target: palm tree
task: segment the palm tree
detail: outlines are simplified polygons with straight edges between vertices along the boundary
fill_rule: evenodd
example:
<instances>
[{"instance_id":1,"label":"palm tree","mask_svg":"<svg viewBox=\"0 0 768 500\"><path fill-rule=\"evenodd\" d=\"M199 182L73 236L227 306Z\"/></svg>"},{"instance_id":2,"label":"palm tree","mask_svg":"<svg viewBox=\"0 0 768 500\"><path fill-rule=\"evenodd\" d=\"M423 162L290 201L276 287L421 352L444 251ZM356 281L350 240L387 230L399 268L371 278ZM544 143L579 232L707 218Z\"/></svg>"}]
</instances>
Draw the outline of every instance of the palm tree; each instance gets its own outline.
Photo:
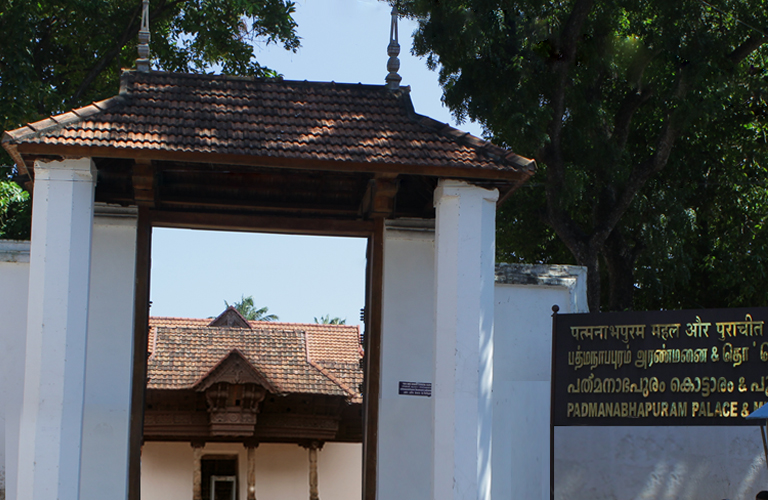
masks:
<instances>
[{"instance_id":1,"label":"palm tree","mask_svg":"<svg viewBox=\"0 0 768 500\"><path fill-rule=\"evenodd\" d=\"M233 307L248 321L276 321L280 318L273 314L268 314L268 307L255 308L253 296L246 297L242 295L240 300L231 305ZM225 300L226 307L230 307L229 303Z\"/></svg>"},{"instance_id":2,"label":"palm tree","mask_svg":"<svg viewBox=\"0 0 768 500\"><path fill-rule=\"evenodd\" d=\"M314 320L316 324L335 325L346 325L346 319L342 319L338 317L330 318L330 314L324 315L326 316L321 316L319 320L316 316Z\"/></svg>"}]
</instances>

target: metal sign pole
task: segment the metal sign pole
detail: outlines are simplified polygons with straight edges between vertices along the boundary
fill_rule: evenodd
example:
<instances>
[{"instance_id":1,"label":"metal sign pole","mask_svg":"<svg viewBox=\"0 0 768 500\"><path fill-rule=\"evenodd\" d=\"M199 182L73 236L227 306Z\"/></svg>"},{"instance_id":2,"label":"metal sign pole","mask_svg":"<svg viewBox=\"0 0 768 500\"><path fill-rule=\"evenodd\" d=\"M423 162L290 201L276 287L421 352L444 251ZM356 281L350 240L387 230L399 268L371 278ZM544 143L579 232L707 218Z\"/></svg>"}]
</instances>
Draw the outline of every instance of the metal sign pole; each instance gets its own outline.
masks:
<instances>
[{"instance_id":1,"label":"metal sign pole","mask_svg":"<svg viewBox=\"0 0 768 500\"><path fill-rule=\"evenodd\" d=\"M557 314L559 310L559 305L552 305L552 327L551 380L550 415L550 441L549 445L550 459L550 500L554 500L554 442L555 388L555 362L556 350Z\"/></svg>"},{"instance_id":2,"label":"metal sign pole","mask_svg":"<svg viewBox=\"0 0 768 500\"><path fill-rule=\"evenodd\" d=\"M764 422L766 423L761 423L760 427L762 438L762 442L764 447L764 451L766 459L766 467L768 467L768 441L766 441L766 425L768 425L768 419Z\"/></svg>"}]
</instances>

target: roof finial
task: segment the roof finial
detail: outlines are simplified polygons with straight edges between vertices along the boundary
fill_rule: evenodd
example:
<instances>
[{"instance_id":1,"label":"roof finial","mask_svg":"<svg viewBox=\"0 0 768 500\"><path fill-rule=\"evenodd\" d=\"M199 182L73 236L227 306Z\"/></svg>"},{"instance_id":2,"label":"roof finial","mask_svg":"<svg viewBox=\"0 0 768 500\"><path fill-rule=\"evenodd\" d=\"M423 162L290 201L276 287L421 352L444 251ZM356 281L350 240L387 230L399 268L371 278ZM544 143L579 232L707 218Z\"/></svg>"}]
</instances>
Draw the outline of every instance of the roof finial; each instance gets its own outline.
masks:
<instances>
[{"instance_id":1,"label":"roof finial","mask_svg":"<svg viewBox=\"0 0 768 500\"><path fill-rule=\"evenodd\" d=\"M141 72L150 72L149 49L150 34L149 27L149 0L142 0L142 12L141 25L138 36L138 53L139 57L136 61L137 70Z\"/></svg>"},{"instance_id":2,"label":"roof finial","mask_svg":"<svg viewBox=\"0 0 768 500\"><path fill-rule=\"evenodd\" d=\"M385 79L390 90L397 90L402 79L400 75L397 72L400 66L400 62L397 56L400 54L400 46L398 42L398 27L397 23L398 17L398 11L396 6L393 6L391 19L390 40L387 50L389 57L390 55L387 65L387 69L389 72Z\"/></svg>"}]
</instances>

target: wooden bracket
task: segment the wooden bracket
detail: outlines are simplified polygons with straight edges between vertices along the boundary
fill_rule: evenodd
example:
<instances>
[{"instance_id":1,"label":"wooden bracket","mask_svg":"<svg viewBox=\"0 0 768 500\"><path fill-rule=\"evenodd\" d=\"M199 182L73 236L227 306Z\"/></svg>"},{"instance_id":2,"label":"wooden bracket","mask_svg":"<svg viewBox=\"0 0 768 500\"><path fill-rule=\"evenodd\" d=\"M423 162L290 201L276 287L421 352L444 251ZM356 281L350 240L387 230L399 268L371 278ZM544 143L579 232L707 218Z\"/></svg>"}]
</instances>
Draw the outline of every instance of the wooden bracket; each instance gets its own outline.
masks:
<instances>
[{"instance_id":1,"label":"wooden bracket","mask_svg":"<svg viewBox=\"0 0 768 500\"><path fill-rule=\"evenodd\" d=\"M133 166L133 170L132 179L134 191L134 199L137 205L144 206L151 208L155 208L155 197L156 193L155 186L155 171L151 162L141 161L136 161Z\"/></svg>"},{"instance_id":2,"label":"wooden bracket","mask_svg":"<svg viewBox=\"0 0 768 500\"><path fill-rule=\"evenodd\" d=\"M394 213L395 207L395 199L398 191L399 185L397 174L390 174L377 174L370 180L360 206L360 214L369 219L380 217L389 217Z\"/></svg>"}]
</instances>

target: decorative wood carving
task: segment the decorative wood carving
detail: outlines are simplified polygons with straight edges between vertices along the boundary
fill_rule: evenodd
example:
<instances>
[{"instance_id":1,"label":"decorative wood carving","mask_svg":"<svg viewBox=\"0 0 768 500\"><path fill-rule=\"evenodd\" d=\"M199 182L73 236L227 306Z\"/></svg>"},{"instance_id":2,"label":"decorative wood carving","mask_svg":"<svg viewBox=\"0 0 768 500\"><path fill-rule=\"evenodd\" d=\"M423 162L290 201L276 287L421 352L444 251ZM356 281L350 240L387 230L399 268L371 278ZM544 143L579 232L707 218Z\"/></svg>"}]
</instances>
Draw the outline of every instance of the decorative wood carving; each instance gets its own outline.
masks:
<instances>
[{"instance_id":1,"label":"decorative wood carving","mask_svg":"<svg viewBox=\"0 0 768 500\"><path fill-rule=\"evenodd\" d=\"M259 385L268 391L273 393L277 392L264 375L259 372L244 356L239 350L235 349L206 375L199 381L195 387L196 391L205 391L214 384L225 383L236 385L253 384Z\"/></svg>"},{"instance_id":2,"label":"decorative wood carving","mask_svg":"<svg viewBox=\"0 0 768 500\"><path fill-rule=\"evenodd\" d=\"M210 392L221 410L217 416L222 419L212 427L212 412L205 392L189 390L149 390L147 394L147 406L144 430L144 438L149 441L160 440L165 441L184 440L242 442L246 447L255 446L260 442L274 442L303 444L315 440L319 441L360 442L362 438L361 404L346 404L344 397L298 394L281 395L269 394L257 406L258 412L251 415L258 418L252 423L247 412L244 419L240 407L252 407L248 400L258 399L258 394L253 397L246 395L246 387L226 386L226 390L215 394L216 385ZM233 404L235 408L231 415L229 409ZM232 425L234 429L221 429ZM236 405L238 398L241 406Z\"/></svg>"},{"instance_id":3,"label":"decorative wood carving","mask_svg":"<svg viewBox=\"0 0 768 500\"><path fill-rule=\"evenodd\" d=\"M253 383L243 384L234 384L226 382L220 382L206 389L206 397L210 419L210 432L212 436L253 436L259 409L259 404L264 398L266 394L266 389ZM241 380L235 371L235 380Z\"/></svg>"}]
</instances>

